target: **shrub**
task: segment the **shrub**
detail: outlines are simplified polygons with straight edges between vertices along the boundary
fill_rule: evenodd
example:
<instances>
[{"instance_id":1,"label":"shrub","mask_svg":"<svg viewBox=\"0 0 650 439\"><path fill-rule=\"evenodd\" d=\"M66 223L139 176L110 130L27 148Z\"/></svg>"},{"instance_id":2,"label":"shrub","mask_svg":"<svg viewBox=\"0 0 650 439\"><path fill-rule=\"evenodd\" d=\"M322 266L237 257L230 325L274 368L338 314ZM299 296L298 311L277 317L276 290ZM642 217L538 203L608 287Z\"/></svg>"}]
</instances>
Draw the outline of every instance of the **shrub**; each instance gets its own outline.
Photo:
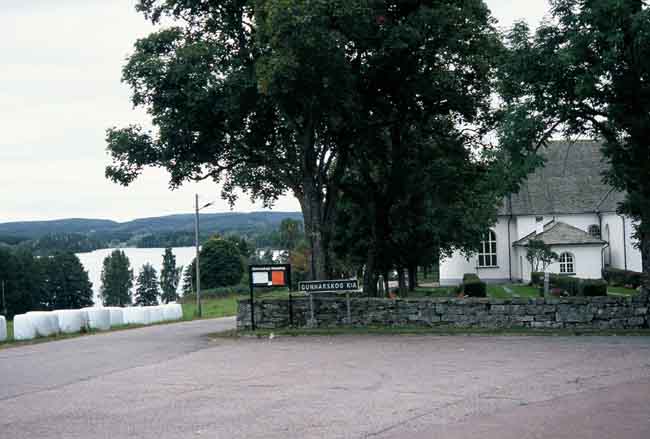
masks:
<instances>
[{"instance_id":1,"label":"shrub","mask_svg":"<svg viewBox=\"0 0 650 439\"><path fill-rule=\"evenodd\" d=\"M580 283L579 295L587 297L603 296L607 296L607 288L608 284L605 280L601 280L583 279Z\"/></svg>"},{"instance_id":2,"label":"shrub","mask_svg":"<svg viewBox=\"0 0 650 439\"><path fill-rule=\"evenodd\" d=\"M565 276L555 274L551 274L550 281L551 287L559 288L567 292L571 296L575 296L579 295L580 287L580 279L575 277Z\"/></svg>"},{"instance_id":3,"label":"shrub","mask_svg":"<svg viewBox=\"0 0 650 439\"><path fill-rule=\"evenodd\" d=\"M625 286L629 285L635 288L639 287L643 282L643 273L620 269L608 267L603 270L603 277L608 281L610 285L617 286Z\"/></svg>"},{"instance_id":4,"label":"shrub","mask_svg":"<svg viewBox=\"0 0 650 439\"><path fill-rule=\"evenodd\" d=\"M532 272L531 275L531 284L534 285L543 285L544 279L544 273L542 272Z\"/></svg>"},{"instance_id":5,"label":"shrub","mask_svg":"<svg viewBox=\"0 0 650 439\"><path fill-rule=\"evenodd\" d=\"M468 273L463 276L463 291L466 296L471 297L487 297L487 288L485 282L482 282L476 274Z\"/></svg>"}]
</instances>

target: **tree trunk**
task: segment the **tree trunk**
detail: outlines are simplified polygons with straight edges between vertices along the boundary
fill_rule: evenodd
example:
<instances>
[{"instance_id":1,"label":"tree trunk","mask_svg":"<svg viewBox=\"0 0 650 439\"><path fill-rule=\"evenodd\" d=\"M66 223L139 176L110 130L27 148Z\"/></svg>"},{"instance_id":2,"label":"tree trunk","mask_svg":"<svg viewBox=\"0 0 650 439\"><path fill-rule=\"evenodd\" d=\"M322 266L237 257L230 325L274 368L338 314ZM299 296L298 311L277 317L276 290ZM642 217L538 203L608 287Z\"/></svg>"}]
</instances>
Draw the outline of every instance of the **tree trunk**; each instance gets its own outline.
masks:
<instances>
[{"instance_id":1,"label":"tree trunk","mask_svg":"<svg viewBox=\"0 0 650 439\"><path fill-rule=\"evenodd\" d=\"M368 252L364 275L364 291L368 297L377 297L377 287L376 264L375 258L372 247Z\"/></svg>"},{"instance_id":2,"label":"tree trunk","mask_svg":"<svg viewBox=\"0 0 650 439\"><path fill-rule=\"evenodd\" d=\"M389 277L390 273L389 271L385 271L383 280L386 293L386 297L389 297L390 293L390 282Z\"/></svg>"},{"instance_id":3,"label":"tree trunk","mask_svg":"<svg viewBox=\"0 0 650 439\"><path fill-rule=\"evenodd\" d=\"M398 275L399 293L400 297L407 297L408 295L408 289L406 285L406 276L405 269L401 267L399 268L398 269Z\"/></svg>"},{"instance_id":4,"label":"tree trunk","mask_svg":"<svg viewBox=\"0 0 650 439\"><path fill-rule=\"evenodd\" d=\"M416 287L417 287L417 266L410 266L408 270L408 277L409 275L408 284L409 290L410 292L414 292Z\"/></svg>"},{"instance_id":5,"label":"tree trunk","mask_svg":"<svg viewBox=\"0 0 650 439\"><path fill-rule=\"evenodd\" d=\"M641 257L642 255L642 270L644 277L644 287L646 291L650 291L650 222L646 223L649 226L644 226L644 221L642 222L639 230Z\"/></svg>"}]
</instances>

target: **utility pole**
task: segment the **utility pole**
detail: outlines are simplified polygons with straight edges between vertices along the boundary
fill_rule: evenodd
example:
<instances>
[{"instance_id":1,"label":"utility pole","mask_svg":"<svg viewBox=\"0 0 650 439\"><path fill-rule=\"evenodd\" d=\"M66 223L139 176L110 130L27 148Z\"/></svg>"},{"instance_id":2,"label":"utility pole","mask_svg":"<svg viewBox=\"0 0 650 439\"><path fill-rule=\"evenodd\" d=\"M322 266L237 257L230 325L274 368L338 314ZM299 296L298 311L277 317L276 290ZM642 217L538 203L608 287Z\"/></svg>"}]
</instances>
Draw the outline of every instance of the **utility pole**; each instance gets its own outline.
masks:
<instances>
[{"instance_id":1,"label":"utility pole","mask_svg":"<svg viewBox=\"0 0 650 439\"><path fill-rule=\"evenodd\" d=\"M3 315L6 316L7 316L7 310L5 294L5 280L2 280L1 284L2 288L2 293L3 311Z\"/></svg>"},{"instance_id":2,"label":"utility pole","mask_svg":"<svg viewBox=\"0 0 650 439\"><path fill-rule=\"evenodd\" d=\"M200 264L199 255L200 251L199 236L199 201L198 194L196 194L195 199L195 236L196 256L195 260L196 270L196 303L197 315L199 318L202 317L202 313L200 295Z\"/></svg>"}]
</instances>

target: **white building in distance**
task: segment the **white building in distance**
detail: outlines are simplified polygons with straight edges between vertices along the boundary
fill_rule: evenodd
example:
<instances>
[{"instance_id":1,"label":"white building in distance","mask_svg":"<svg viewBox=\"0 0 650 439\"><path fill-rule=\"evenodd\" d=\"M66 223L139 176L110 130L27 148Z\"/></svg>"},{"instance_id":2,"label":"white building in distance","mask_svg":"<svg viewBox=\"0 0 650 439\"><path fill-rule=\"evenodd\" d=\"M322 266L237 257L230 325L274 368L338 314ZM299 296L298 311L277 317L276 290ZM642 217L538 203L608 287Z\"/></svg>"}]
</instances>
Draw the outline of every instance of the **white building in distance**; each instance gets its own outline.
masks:
<instances>
[{"instance_id":1,"label":"white building in distance","mask_svg":"<svg viewBox=\"0 0 650 439\"><path fill-rule=\"evenodd\" d=\"M630 218L616 214L617 207L625 195L603 182L602 174L608 165L603 158L600 143L592 141L578 141L572 142L554 141L541 153L546 159L545 166L532 173L522 185L519 192L506 198L500 210L497 223L486 232L480 253L468 258L458 252L440 262L440 285L453 285L461 282L464 273L475 273L484 281L491 282L530 281L531 267L526 258L527 244L530 239L540 239L550 246L560 256L559 260L548 267L546 271L591 279L602 279L602 269L607 266L641 272L641 253L635 246L633 222Z\"/></svg>"}]
</instances>

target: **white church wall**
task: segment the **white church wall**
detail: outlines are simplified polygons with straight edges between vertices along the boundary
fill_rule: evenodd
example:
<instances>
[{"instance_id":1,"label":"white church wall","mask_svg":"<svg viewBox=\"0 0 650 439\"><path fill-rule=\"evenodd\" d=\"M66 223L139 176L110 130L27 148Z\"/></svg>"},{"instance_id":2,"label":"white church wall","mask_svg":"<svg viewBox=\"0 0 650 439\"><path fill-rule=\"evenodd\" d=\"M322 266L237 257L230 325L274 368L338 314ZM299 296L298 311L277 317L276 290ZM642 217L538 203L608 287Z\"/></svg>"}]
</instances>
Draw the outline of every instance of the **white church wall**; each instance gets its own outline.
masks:
<instances>
[{"instance_id":1,"label":"white church wall","mask_svg":"<svg viewBox=\"0 0 650 439\"><path fill-rule=\"evenodd\" d=\"M575 272L573 276L586 279L602 279L602 273L601 250L600 246L588 245L582 246L552 246L552 250L559 255L565 252L571 253L574 257L574 268ZM531 278L532 267L526 258L526 249L522 247L517 247L516 254L518 271L524 273L521 277L522 281L526 283L530 282ZM555 262L548 266L546 270L551 273L560 274L560 266L559 262Z\"/></svg>"},{"instance_id":2,"label":"white church wall","mask_svg":"<svg viewBox=\"0 0 650 439\"><path fill-rule=\"evenodd\" d=\"M585 279L602 279L602 273L601 246L583 245L581 246L552 246L553 251L560 255L565 252L571 253L574 257L574 266L575 272L574 276ZM555 262L548 267L548 271L552 273L560 274L560 262Z\"/></svg>"},{"instance_id":3,"label":"white church wall","mask_svg":"<svg viewBox=\"0 0 650 439\"><path fill-rule=\"evenodd\" d=\"M606 252L605 262L616 268L632 270L633 271L642 271L641 262L641 255L639 249L635 247L636 241L633 237L634 231L634 223L630 218L611 213L613 214L603 214L603 239L609 242L610 245ZM625 227L623 224L623 218L625 218Z\"/></svg>"},{"instance_id":4,"label":"white church wall","mask_svg":"<svg viewBox=\"0 0 650 439\"><path fill-rule=\"evenodd\" d=\"M499 218L496 225L491 228L496 234L497 246L497 267L478 267L478 256L474 255L468 258L459 252L455 252L451 257L442 260L440 266L440 279L441 285L456 285L460 283L465 273L476 273L482 280L489 281L508 281L510 277L509 264L508 219L505 216ZM513 235L511 229L511 240Z\"/></svg>"}]
</instances>

